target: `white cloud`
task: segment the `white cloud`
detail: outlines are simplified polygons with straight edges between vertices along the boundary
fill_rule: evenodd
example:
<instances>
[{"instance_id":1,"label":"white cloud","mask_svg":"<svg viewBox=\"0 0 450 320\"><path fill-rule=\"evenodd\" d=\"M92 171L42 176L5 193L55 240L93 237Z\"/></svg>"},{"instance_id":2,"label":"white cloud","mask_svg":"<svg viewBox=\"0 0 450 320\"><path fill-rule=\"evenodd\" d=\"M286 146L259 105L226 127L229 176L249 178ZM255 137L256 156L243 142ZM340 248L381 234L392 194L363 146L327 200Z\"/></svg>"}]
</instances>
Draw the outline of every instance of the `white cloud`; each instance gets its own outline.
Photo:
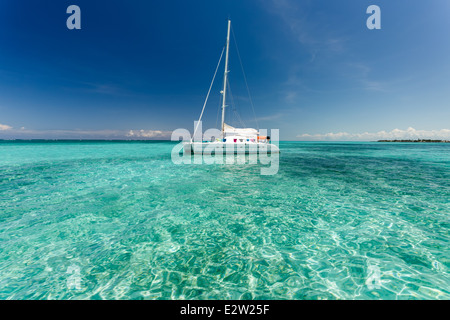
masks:
<instances>
[{"instance_id":1,"label":"white cloud","mask_svg":"<svg viewBox=\"0 0 450 320\"><path fill-rule=\"evenodd\" d=\"M7 125L1 124L0 125L0 131L2 131L11 130L12 128L12 127Z\"/></svg>"},{"instance_id":2,"label":"white cloud","mask_svg":"<svg viewBox=\"0 0 450 320\"><path fill-rule=\"evenodd\" d=\"M82 130L78 129L72 130L41 130L29 129L22 127L19 129L14 129L9 126L0 124L0 138L15 139L120 139L170 139L171 133L170 131L153 130L131 130L127 131L125 130Z\"/></svg>"},{"instance_id":3,"label":"white cloud","mask_svg":"<svg viewBox=\"0 0 450 320\"><path fill-rule=\"evenodd\" d=\"M381 131L374 133L365 132L363 133L350 133L344 132L320 134L301 134L296 137L302 140L313 141L364 141L387 140L431 139L440 140L450 140L450 129L432 130L417 130L411 127L410 126L407 130L395 129L389 132L385 131Z\"/></svg>"},{"instance_id":4,"label":"white cloud","mask_svg":"<svg viewBox=\"0 0 450 320\"><path fill-rule=\"evenodd\" d=\"M311 62L314 61L318 52L328 52L332 54L342 53L346 51L345 44L347 41L346 37L336 36L336 29L331 30L319 21L315 21L317 16L312 16L309 9L310 4L306 3L299 4L298 1L283 0L262 1L267 11L279 17L284 24L288 27L291 32L292 39L294 39L309 50L311 55Z\"/></svg>"},{"instance_id":5,"label":"white cloud","mask_svg":"<svg viewBox=\"0 0 450 320\"><path fill-rule=\"evenodd\" d=\"M171 132L171 131L151 130L130 130L127 134L126 136L132 138L153 138L153 139L157 138L166 139L170 138Z\"/></svg>"},{"instance_id":6,"label":"white cloud","mask_svg":"<svg viewBox=\"0 0 450 320\"><path fill-rule=\"evenodd\" d=\"M257 121L272 121L280 118L285 115L282 113L276 113L271 115L259 117L256 118Z\"/></svg>"}]
</instances>

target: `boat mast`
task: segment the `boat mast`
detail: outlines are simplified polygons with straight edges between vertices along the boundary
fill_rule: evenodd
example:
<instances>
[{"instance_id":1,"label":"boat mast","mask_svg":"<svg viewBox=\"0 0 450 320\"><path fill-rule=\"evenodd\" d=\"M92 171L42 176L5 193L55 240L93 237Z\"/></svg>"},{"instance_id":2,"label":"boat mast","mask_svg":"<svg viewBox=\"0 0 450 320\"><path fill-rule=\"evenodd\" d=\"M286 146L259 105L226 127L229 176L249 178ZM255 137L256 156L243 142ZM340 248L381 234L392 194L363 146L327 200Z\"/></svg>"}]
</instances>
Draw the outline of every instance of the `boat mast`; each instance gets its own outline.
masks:
<instances>
[{"instance_id":1,"label":"boat mast","mask_svg":"<svg viewBox=\"0 0 450 320\"><path fill-rule=\"evenodd\" d=\"M230 30L231 21L229 19L228 22L227 42L226 51L225 67L224 78L224 85L222 93L223 94L222 109L222 127L221 125L222 132L222 136L224 139L224 122L225 116L226 98L227 80L228 68L229 50Z\"/></svg>"}]
</instances>

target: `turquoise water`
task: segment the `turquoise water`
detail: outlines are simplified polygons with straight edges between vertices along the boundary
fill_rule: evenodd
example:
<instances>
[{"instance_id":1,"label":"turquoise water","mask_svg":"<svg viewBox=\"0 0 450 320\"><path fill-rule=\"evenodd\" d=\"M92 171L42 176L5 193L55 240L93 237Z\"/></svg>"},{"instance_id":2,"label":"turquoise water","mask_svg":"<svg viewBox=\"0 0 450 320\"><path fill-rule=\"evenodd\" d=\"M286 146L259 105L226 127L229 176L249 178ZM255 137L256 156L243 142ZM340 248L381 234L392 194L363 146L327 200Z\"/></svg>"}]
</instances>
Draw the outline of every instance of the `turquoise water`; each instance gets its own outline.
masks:
<instances>
[{"instance_id":1,"label":"turquoise water","mask_svg":"<svg viewBox=\"0 0 450 320\"><path fill-rule=\"evenodd\" d=\"M260 175L260 165L174 165L169 154L175 143L167 142L25 142L3 141L0 145L0 299L450 299L449 251L450 177L450 144L354 143L320 143L282 142L279 172L272 176Z\"/></svg>"}]
</instances>

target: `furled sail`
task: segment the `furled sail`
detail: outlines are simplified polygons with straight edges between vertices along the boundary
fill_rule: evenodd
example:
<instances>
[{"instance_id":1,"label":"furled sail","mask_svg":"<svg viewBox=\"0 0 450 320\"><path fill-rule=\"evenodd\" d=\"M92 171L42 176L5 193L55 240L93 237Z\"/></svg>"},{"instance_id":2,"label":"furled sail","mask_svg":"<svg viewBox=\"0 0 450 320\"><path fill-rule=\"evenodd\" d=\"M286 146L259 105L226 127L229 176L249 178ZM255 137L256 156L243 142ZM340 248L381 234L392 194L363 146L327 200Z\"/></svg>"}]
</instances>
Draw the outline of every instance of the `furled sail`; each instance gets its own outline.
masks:
<instances>
[{"instance_id":1,"label":"furled sail","mask_svg":"<svg viewBox=\"0 0 450 320\"><path fill-rule=\"evenodd\" d=\"M258 135L259 133L256 129L252 128L236 128L226 124L225 122L224 125L224 131L226 134L245 135Z\"/></svg>"}]
</instances>

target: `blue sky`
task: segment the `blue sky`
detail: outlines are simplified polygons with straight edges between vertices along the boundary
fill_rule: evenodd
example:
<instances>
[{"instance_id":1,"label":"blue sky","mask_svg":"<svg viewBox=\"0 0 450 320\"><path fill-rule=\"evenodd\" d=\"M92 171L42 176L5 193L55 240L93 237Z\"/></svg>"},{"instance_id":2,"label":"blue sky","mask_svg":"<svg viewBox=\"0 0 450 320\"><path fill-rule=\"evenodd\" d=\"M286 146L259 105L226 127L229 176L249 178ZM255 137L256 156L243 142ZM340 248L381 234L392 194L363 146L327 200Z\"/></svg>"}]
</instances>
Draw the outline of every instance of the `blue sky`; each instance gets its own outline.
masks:
<instances>
[{"instance_id":1,"label":"blue sky","mask_svg":"<svg viewBox=\"0 0 450 320\"><path fill-rule=\"evenodd\" d=\"M260 128L279 128L281 140L371 140L379 138L424 137L450 139L450 2L446 0L395 0L296 1L292 0L198 1L95 1L12 0L0 2L0 138L107 138L168 138L172 130L179 128L193 129L193 122L199 115L226 37L226 18L230 17ZM228 107L228 122L234 125L232 108L236 108L246 125L252 127L256 125L233 39L230 51L230 83L235 107ZM223 69L222 65L204 115L204 128L216 127ZM81 30L68 30L66 8L73 3L81 8ZM366 8L374 4L381 8L381 30L368 30Z\"/></svg>"}]
</instances>

